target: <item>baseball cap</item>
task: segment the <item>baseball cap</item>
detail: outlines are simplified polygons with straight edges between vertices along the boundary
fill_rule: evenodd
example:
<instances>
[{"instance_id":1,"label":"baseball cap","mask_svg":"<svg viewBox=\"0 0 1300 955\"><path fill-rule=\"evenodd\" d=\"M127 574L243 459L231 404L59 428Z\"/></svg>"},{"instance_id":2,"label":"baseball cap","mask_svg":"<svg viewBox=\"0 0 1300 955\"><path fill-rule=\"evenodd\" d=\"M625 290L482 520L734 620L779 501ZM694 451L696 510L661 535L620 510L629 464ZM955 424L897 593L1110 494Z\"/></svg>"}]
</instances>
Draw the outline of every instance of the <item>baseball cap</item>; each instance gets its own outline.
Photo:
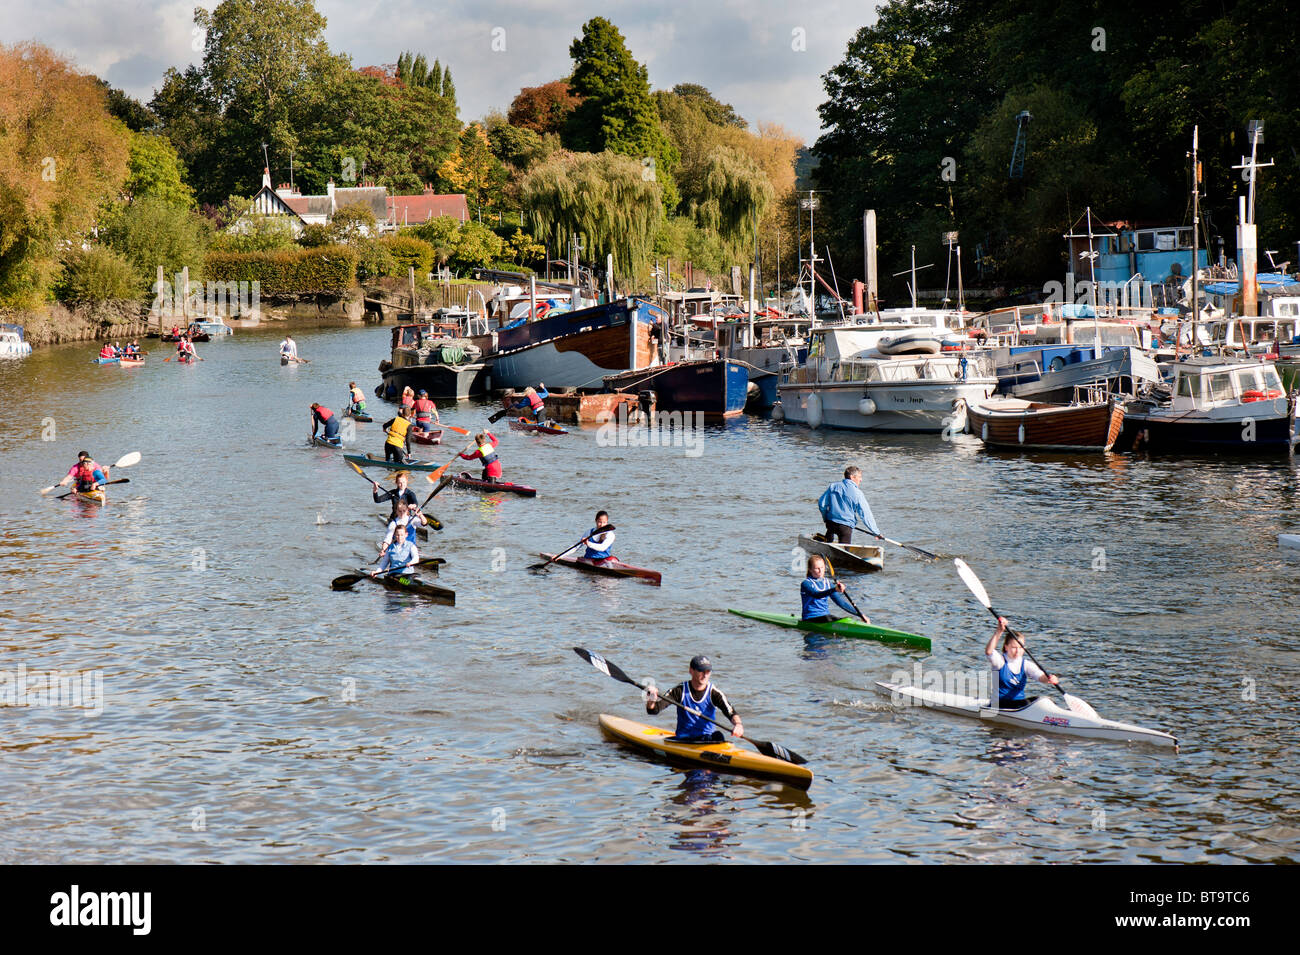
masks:
<instances>
[{"instance_id":1,"label":"baseball cap","mask_svg":"<svg viewBox=\"0 0 1300 955\"><path fill-rule=\"evenodd\" d=\"M690 669L700 672L711 672L712 666L710 661L707 656L701 655L697 655L690 660Z\"/></svg>"}]
</instances>

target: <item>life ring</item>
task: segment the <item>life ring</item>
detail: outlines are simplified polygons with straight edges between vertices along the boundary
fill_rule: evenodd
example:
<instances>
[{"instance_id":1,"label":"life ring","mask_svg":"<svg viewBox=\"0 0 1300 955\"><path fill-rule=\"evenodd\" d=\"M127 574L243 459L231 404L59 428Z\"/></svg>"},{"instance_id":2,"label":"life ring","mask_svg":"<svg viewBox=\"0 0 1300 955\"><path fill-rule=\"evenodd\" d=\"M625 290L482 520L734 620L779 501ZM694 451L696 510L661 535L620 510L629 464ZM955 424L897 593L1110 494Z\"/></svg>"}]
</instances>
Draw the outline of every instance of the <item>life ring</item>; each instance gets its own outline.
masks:
<instances>
[{"instance_id":1,"label":"life ring","mask_svg":"<svg viewBox=\"0 0 1300 955\"><path fill-rule=\"evenodd\" d=\"M1065 367L1065 361L1063 357L1058 355L1053 358L1049 364L1049 370L1053 372L1059 372Z\"/></svg>"},{"instance_id":2,"label":"life ring","mask_svg":"<svg viewBox=\"0 0 1300 955\"><path fill-rule=\"evenodd\" d=\"M1282 392L1276 389L1272 389L1267 391L1255 390L1247 390L1242 393L1242 402L1252 402L1282 397Z\"/></svg>"},{"instance_id":3,"label":"life ring","mask_svg":"<svg viewBox=\"0 0 1300 955\"><path fill-rule=\"evenodd\" d=\"M549 311L551 306L548 302L542 302L537 304L534 310L534 319L537 320L545 317Z\"/></svg>"}]
</instances>

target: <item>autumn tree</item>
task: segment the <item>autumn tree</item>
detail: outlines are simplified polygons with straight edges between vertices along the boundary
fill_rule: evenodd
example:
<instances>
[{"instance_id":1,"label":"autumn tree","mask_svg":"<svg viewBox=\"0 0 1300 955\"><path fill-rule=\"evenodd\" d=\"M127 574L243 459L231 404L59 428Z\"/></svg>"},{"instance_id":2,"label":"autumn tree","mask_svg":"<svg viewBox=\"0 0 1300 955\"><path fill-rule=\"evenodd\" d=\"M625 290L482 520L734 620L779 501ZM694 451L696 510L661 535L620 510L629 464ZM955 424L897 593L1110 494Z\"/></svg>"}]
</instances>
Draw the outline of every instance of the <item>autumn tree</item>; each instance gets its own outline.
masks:
<instances>
[{"instance_id":1,"label":"autumn tree","mask_svg":"<svg viewBox=\"0 0 1300 955\"><path fill-rule=\"evenodd\" d=\"M44 298L57 265L57 243L84 234L94 225L100 207L118 194L127 173L130 133L123 124L109 115L104 89L94 77L79 73L73 65L43 46L31 43L0 47L0 147L0 306L31 306Z\"/></svg>"},{"instance_id":2,"label":"autumn tree","mask_svg":"<svg viewBox=\"0 0 1300 955\"><path fill-rule=\"evenodd\" d=\"M483 213L492 211L499 204L506 177L504 168L492 151L486 132L481 124L473 123L462 132L456 152L439 167L439 176L449 191L465 193L473 213L482 221Z\"/></svg>"},{"instance_id":3,"label":"autumn tree","mask_svg":"<svg viewBox=\"0 0 1300 955\"><path fill-rule=\"evenodd\" d=\"M570 115L582 100L572 93L567 82L562 79L536 87L524 87L514 98L507 114L507 120L513 126L529 129L540 135L562 133Z\"/></svg>"}]
</instances>

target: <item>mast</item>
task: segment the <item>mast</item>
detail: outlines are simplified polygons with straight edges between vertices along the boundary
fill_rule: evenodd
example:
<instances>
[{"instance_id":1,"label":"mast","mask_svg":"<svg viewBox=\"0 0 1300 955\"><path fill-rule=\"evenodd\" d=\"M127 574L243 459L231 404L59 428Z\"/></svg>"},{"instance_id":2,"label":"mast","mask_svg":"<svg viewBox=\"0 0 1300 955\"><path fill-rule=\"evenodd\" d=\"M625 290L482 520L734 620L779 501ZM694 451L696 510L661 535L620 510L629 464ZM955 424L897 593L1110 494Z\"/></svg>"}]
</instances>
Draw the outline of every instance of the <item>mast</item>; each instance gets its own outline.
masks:
<instances>
[{"instance_id":1,"label":"mast","mask_svg":"<svg viewBox=\"0 0 1300 955\"><path fill-rule=\"evenodd\" d=\"M1199 186L1201 175L1198 153L1199 127L1194 125L1192 151L1193 235L1193 254L1191 288L1192 323L1191 328L1191 345L1195 355L1199 307Z\"/></svg>"},{"instance_id":2,"label":"mast","mask_svg":"<svg viewBox=\"0 0 1300 955\"><path fill-rule=\"evenodd\" d=\"M1086 210L1087 214L1088 244L1088 254L1090 265L1090 300L1093 311L1094 329L1094 358L1101 358L1101 344L1097 312L1095 265L1096 255L1093 248L1093 233L1091 225L1090 205Z\"/></svg>"}]
</instances>

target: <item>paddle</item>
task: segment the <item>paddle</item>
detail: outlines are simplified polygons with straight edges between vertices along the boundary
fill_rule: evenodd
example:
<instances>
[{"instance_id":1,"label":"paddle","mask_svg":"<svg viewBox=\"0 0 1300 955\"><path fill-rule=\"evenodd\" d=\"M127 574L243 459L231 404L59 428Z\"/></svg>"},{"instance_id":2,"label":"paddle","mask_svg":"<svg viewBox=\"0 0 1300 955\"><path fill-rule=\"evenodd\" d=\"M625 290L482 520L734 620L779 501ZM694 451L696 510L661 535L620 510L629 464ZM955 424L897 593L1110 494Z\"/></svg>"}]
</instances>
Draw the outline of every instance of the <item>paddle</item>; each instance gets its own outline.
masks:
<instances>
[{"instance_id":1,"label":"paddle","mask_svg":"<svg viewBox=\"0 0 1300 955\"><path fill-rule=\"evenodd\" d=\"M460 453L458 452L457 456L443 466L430 473L427 478L430 483L437 483L441 480L444 473L459 459ZM472 443L465 446L465 451L467 451L475 445ZM440 487L433 493L435 494L442 488Z\"/></svg>"},{"instance_id":2,"label":"paddle","mask_svg":"<svg viewBox=\"0 0 1300 955\"><path fill-rule=\"evenodd\" d=\"M873 537L893 545L907 550L919 556L928 560L938 560L938 555L918 547L893 540L859 525L857 529L861 530Z\"/></svg>"},{"instance_id":3,"label":"paddle","mask_svg":"<svg viewBox=\"0 0 1300 955\"><path fill-rule=\"evenodd\" d=\"M539 570L545 568L551 563L558 560L585 543L592 537L601 535L606 532L615 530L615 525L606 525L585 537L561 553L555 555L546 561L536 564L530 565L526 570Z\"/></svg>"},{"instance_id":4,"label":"paddle","mask_svg":"<svg viewBox=\"0 0 1300 955\"><path fill-rule=\"evenodd\" d=\"M435 423L435 427L449 430L464 436L469 435L470 431L467 429L442 423Z\"/></svg>"},{"instance_id":5,"label":"paddle","mask_svg":"<svg viewBox=\"0 0 1300 955\"><path fill-rule=\"evenodd\" d=\"M453 478L449 477L444 477L421 505L419 510L423 511L424 507L443 489L452 483ZM441 529L440 524L438 529Z\"/></svg>"},{"instance_id":6,"label":"paddle","mask_svg":"<svg viewBox=\"0 0 1300 955\"><path fill-rule=\"evenodd\" d=\"M489 423L495 423L507 415L517 410L514 408L505 408L491 415L488 419Z\"/></svg>"},{"instance_id":7,"label":"paddle","mask_svg":"<svg viewBox=\"0 0 1300 955\"><path fill-rule=\"evenodd\" d=\"M114 464L110 466L110 469L131 467L140 462L141 458L140 452L130 452L120 458ZM39 491L40 495L45 495L53 491L62 485L57 483Z\"/></svg>"},{"instance_id":8,"label":"paddle","mask_svg":"<svg viewBox=\"0 0 1300 955\"><path fill-rule=\"evenodd\" d=\"M350 573L339 576L330 582L333 590L344 590L350 588L370 575L365 573ZM393 568L389 568L384 571L387 575L413 566L418 567L424 564L423 560ZM430 558L431 561L446 561L439 558Z\"/></svg>"},{"instance_id":9,"label":"paddle","mask_svg":"<svg viewBox=\"0 0 1300 955\"><path fill-rule=\"evenodd\" d=\"M351 468L373 486L378 483L367 477L361 467L354 462L347 462ZM430 526L437 530L443 530L443 524L434 516L429 514L425 516ZM419 508L422 512L424 508L441 487L433 492Z\"/></svg>"},{"instance_id":10,"label":"paddle","mask_svg":"<svg viewBox=\"0 0 1300 955\"><path fill-rule=\"evenodd\" d=\"M628 677L624 671L601 656L579 647L574 647L574 652L598 670L614 679L647 691L648 687ZM758 751L764 755L799 765L808 763L804 757L775 743L746 736L742 738L753 744ZM725 730L730 731L731 727L704 716L699 711L660 695L659 700L672 704Z\"/></svg>"},{"instance_id":11,"label":"paddle","mask_svg":"<svg viewBox=\"0 0 1300 955\"><path fill-rule=\"evenodd\" d=\"M993 608L987 591L971 569L962 559L958 558L953 560L959 576L978 601L997 619L1003 616ZM1051 684L1062 694L1067 706L1070 710L1091 718L1100 718L1093 707L1083 700L1065 692L1057 680L1058 684ZM1019 640L1027 658L1046 673L1049 673L1032 655L1025 646L1024 639L1019 633L1008 626L1007 631L1011 636Z\"/></svg>"},{"instance_id":12,"label":"paddle","mask_svg":"<svg viewBox=\"0 0 1300 955\"><path fill-rule=\"evenodd\" d=\"M103 487L108 485L126 483L130 482L129 477L107 481L97 486L98 487ZM70 497L79 492L74 490L58 496L55 500L62 500Z\"/></svg>"},{"instance_id":13,"label":"paddle","mask_svg":"<svg viewBox=\"0 0 1300 955\"><path fill-rule=\"evenodd\" d=\"M870 620L862 613L845 588L842 595L853 610L866 624L870 625ZM829 559L823 555L822 558L832 581L839 583L838 579L835 574L833 565Z\"/></svg>"},{"instance_id":14,"label":"paddle","mask_svg":"<svg viewBox=\"0 0 1300 955\"><path fill-rule=\"evenodd\" d=\"M426 570L432 570L435 574L439 572L438 568L443 564L447 563L446 558L436 557L423 558L411 566ZM367 561L370 559L362 555L355 555L358 560Z\"/></svg>"}]
</instances>

